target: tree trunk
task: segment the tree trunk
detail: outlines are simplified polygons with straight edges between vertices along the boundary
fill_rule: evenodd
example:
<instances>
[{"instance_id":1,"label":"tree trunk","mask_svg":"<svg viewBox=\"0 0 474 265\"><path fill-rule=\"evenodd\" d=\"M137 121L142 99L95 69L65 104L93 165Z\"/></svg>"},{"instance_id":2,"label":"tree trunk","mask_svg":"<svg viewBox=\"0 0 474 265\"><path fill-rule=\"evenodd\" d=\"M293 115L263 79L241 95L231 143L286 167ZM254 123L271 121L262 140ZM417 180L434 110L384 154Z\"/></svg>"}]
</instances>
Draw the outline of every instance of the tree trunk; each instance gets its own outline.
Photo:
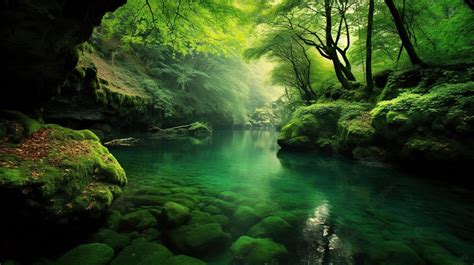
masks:
<instances>
[{"instance_id":1,"label":"tree trunk","mask_svg":"<svg viewBox=\"0 0 474 265\"><path fill-rule=\"evenodd\" d=\"M335 70L336 76L339 81L344 89L350 89L351 85L345 77L342 71L342 66L338 56L334 41L332 37L332 25L331 4L331 0L325 0L325 6L326 26L325 30L326 38L326 43L328 55L332 58L333 65Z\"/></svg>"},{"instance_id":2,"label":"tree trunk","mask_svg":"<svg viewBox=\"0 0 474 265\"><path fill-rule=\"evenodd\" d=\"M372 93L373 87L372 64L372 39L373 27L374 5L374 0L369 0L368 22L367 30L366 49L366 82L367 90Z\"/></svg>"},{"instance_id":3,"label":"tree trunk","mask_svg":"<svg viewBox=\"0 0 474 265\"><path fill-rule=\"evenodd\" d=\"M407 32L403 24L403 21L393 1L394 0L385 0L385 2L391 13L401 40L409 56L411 63L415 65L422 65L424 64L420 58L418 56L411 42Z\"/></svg>"}]
</instances>

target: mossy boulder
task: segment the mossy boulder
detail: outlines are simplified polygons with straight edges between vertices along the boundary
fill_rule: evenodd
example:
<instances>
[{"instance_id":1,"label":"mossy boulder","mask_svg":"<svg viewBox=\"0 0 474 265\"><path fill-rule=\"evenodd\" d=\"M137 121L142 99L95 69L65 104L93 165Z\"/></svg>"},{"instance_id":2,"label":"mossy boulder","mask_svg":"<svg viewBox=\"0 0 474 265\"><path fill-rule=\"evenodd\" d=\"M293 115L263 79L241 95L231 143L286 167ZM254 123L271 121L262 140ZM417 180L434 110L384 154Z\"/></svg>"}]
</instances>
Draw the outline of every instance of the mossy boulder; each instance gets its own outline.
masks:
<instances>
[{"instance_id":1,"label":"mossy boulder","mask_svg":"<svg viewBox=\"0 0 474 265\"><path fill-rule=\"evenodd\" d=\"M169 226L177 226L182 224L188 220L190 216L190 212L189 208L180 204L173 202L168 202L166 203L165 203L161 212L161 216L160 218L162 222Z\"/></svg>"},{"instance_id":2,"label":"mossy boulder","mask_svg":"<svg viewBox=\"0 0 474 265\"><path fill-rule=\"evenodd\" d=\"M86 244L80 245L71 250L66 253L55 262L55 264L60 265L108 265L114 256L114 252L112 248L105 244L99 243L92 243L90 244Z\"/></svg>"},{"instance_id":3,"label":"mossy boulder","mask_svg":"<svg viewBox=\"0 0 474 265\"><path fill-rule=\"evenodd\" d=\"M283 242L288 236L291 232L291 226L288 222L281 218L276 216L271 216L264 219L255 225L250 229L248 233L251 237L258 238L271 238L276 241Z\"/></svg>"},{"instance_id":4,"label":"mossy boulder","mask_svg":"<svg viewBox=\"0 0 474 265\"><path fill-rule=\"evenodd\" d=\"M257 214L253 208L246 206L239 206L235 212L232 218L232 222L242 228L249 228L260 220L260 218Z\"/></svg>"},{"instance_id":5,"label":"mossy boulder","mask_svg":"<svg viewBox=\"0 0 474 265\"><path fill-rule=\"evenodd\" d=\"M173 230L168 233L168 237L175 247L186 253L196 255L204 255L212 253L216 253L216 251L221 249L228 245L230 238L230 234L223 232L220 224L213 223L194 226L182 226Z\"/></svg>"},{"instance_id":6,"label":"mossy boulder","mask_svg":"<svg viewBox=\"0 0 474 265\"><path fill-rule=\"evenodd\" d=\"M278 140L278 144L285 149L310 150L317 150L325 152L339 152L353 149L355 146L368 144L372 142L375 131L371 126L370 105L368 104L348 102L340 100L339 101L320 103L316 103L312 105L299 108L292 116L291 120L282 128Z\"/></svg>"},{"instance_id":7,"label":"mossy boulder","mask_svg":"<svg viewBox=\"0 0 474 265\"><path fill-rule=\"evenodd\" d=\"M233 256L233 260L236 264L249 265L272 264L272 262L277 262L283 256L287 254L287 250L284 245L279 244L274 242L270 239L266 238L254 238L246 236L241 236L237 241L232 244L231 249Z\"/></svg>"},{"instance_id":8,"label":"mossy boulder","mask_svg":"<svg viewBox=\"0 0 474 265\"><path fill-rule=\"evenodd\" d=\"M218 197L223 200L228 201L234 202L235 201L239 198L237 194L233 192L229 191L224 191L219 194Z\"/></svg>"},{"instance_id":9,"label":"mossy boulder","mask_svg":"<svg viewBox=\"0 0 474 265\"><path fill-rule=\"evenodd\" d=\"M474 160L474 142L470 136L474 131L474 81L462 84L446 84L434 87L427 92L411 92L402 94L391 100L379 102L371 112L372 118L372 125L375 129L378 137L395 154L395 158L402 161L449 161L454 162Z\"/></svg>"},{"instance_id":10,"label":"mossy boulder","mask_svg":"<svg viewBox=\"0 0 474 265\"><path fill-rule=\"evenodd\" d=\"M168 259L164 264L165 265L206 265L207 263L203 261L189 256L183 255L177 255L179 256L174 256Z\"/></svg>"},{"instance_id":11,"label":"mossy boulder","mask_svg":"<svg viewBox=\"0 0 474 265\"><path fill-rule=\"evenodd\" d=\"M120 265L143 264L163 264L173 255L171 251L161 244L148 242L142 242L138 241L131 245L124 248L112 261L111 265Z\"/></svg>"},{"instance_id":12,"label":"mossy boulder","mask_svg":"<svg viewBox=\"0 0 474 265\"><path fill-rule=\"evenodd\" d=\"M113 251L118 251L122 249L130 243L130 239L127 235L123 234L120 234L112 230L108 229L101 229L94 235L93 240L96 242L103 243L109 246L115 250Z\"/></svg>"},{"instance_id":13,"label":"mossy boulder","mask_svg":"<svg viewBox=\"0 0 474 265\"><path fill-rule=\"evenodd\" d=\"M34 218L42 218L50 220L59 220L63 223L85 217L100 217L104 212L121 193L121 187L125 185L127 181L124 171L118 162L100 142L97 136L89 130L76 131L56 125L39 123L23 115L5 115L1 114L0 122L13 122L17 124L22 132L20 142L13 141L8 137L0 140L0 187L2 200L10 200L14 197L16 213L35 214Z\"/></svg>"},{"instance_id":14,"label":"mossy boulder","mask_svg":"<svg viewBox=\"0 0 474 265\"><path fill-rule=\"evenodd\" d=\"M157 221L155 217L147 210L141 210L133 212L123 215L123 216L120 223L120 230L129 231L140 231L157 226Z\"/></svg>"}]
</instances>

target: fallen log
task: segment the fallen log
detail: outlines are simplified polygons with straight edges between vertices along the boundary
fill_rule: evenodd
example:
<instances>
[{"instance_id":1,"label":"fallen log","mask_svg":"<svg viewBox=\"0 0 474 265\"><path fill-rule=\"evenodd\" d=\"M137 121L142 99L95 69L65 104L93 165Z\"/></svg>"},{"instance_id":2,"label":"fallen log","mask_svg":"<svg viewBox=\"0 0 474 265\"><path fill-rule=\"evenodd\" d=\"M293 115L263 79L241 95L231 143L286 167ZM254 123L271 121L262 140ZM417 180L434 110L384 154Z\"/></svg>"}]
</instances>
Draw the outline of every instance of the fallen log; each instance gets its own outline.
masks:
<instances>
[{"instance_id":1,"label":"fallen log","mask_svg":"<svg viewBox=\"0 0 474 265\"><path fill-rule=\"evenodd\" d=\"M115 139L104 143L104 145L109 146L132 146L136 145L139 141L140 140L132 137L128 137L130 138Z\"/></svg>"}]
</instances>

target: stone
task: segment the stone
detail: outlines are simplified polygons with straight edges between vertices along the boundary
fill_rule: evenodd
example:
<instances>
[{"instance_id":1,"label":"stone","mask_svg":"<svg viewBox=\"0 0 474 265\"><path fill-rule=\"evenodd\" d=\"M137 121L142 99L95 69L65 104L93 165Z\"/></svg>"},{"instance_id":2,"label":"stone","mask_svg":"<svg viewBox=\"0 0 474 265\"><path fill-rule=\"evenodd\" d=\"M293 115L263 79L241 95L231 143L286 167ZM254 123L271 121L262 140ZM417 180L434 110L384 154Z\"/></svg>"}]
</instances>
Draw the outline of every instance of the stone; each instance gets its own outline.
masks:
<instances>
[{"instance_id":1,"label":"stone","mask_svg":"<svg viewBox=\"0 0 474 265\"><path fill-rule=\"evenodd\" d=\"M267 217L252 227L249 231L249 235L255 238L265 238L269 237L279 242L283 242L288 236L291 232L291 225L280 217L272 216Z\"/></svg>"},{"instance_id":2,"label":"stone","mask_svg":"<svg viewBox=\"0 0 474 265\"><path fill-rule=\"evenodd\" d=\"M262 238L254 238L246 236L241 236L237 241L233 243L231 247L231 251L233 256L233 260L235 264L250 264L255 265L272 264L271 262L276 261L287 253L285 246L274 242L270 239Z\"/></svg>"},{"instance_id":3,"label":"stone","mask_svg":"<svg viewBox=\"0 0 474 265\"><path fill-rule=\"evenodd\" d=\"M177 255L179 256L174 256L168 259L164 264L165 265L206 265L207 263L198 259L189 256L183 255Z\"/></svg>"},{"instance_id":4,"label":"stone","mask_svg":"<svg viewBox=\"0 0 474 265\"><path fill-rule=\"evenodd\" d=\"M121 265L144 264L162 264L172 256L172 252L162 245L157 243L146 242L142 242L138 241L131 245L124 248L115 258L110 265Z\"/></svg>"},{"instance_id":5,"label":"stone","mask_svg":"<svg viewBox=\"0 0 474 265\"><path fill-rule=\"evenodd\" d=\"M120 230L129 231L140 231L157 226L157 221L155 217L147 210L141 210L133 212L124 215L121 220L120 225Z\"/></svg>"},{"instance_id":6,"label":"stone","mask_svg":"<svg viewBox=\"0 0 474 265\"><path fill-rule=\"evenodd\" d=\"M99 243L92 243L90 244L86 244L80 245L69 251L57 260L55 264L60 265L105 265L109 264L115 254L112 248L105 244Z\"/></svg>"},{"instance_id":7,"label":"stone","mask_svg":"<svg viewBox=\"0 0 474 265\"><path fill-rule=\"evenodd\" d=\"M219 224L215 223L206 224L192 227L193 226L182 226L169 232L168 236L170 240L177 248L186 253L196 255L203 255L213 253L217 253L217 250L224 248L229 242L230 238L230 234L224 232Z\"/></svg>"},{"instance_id":8,"label":"stone","mask_svg":"<svg viewBox=\"0 0 474 265\"><path fill-rule=\"evenodd\" d=\"M180 204L173 202L167 202L163 207L160 218L161 221L167 225L172 227L174 226L178 226L184 223L188 220L190 216L190 212L189 208Z\"/></svg>"},{"instance_id":9,"label":"stone","mask_svg":"<svg viewBox=\"0 0 474 265\"><path fill-rule=\"evenodd\" d=\"M94 236L94 241L97 242L103 243L109 246L115 250L116 252L122 249L130 243L130 239L127 235L121 234L109 229L100 229Z\"/></svg>"}]
</instances>

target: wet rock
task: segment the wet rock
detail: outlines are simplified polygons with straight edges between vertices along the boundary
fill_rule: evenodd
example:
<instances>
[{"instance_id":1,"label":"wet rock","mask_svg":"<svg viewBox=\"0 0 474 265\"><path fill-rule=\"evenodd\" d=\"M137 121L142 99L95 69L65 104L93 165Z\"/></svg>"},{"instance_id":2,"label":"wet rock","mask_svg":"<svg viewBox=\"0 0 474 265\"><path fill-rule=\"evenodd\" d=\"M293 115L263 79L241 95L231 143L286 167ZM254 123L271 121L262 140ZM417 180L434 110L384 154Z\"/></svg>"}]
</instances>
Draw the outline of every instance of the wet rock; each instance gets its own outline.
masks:
<instances>
[{"instance_id":1,"label":"wet rock","mask_svg":"<svg viewBox=\"0 0 474 265\"><path fill-rule=\"evenodd\" d=\"M189 256L181 255L177 255L179 256L174 256L169 259L165 262L165 265L205 265L208 264L198 259Z\"/></svg>"},{"instance_id":2,"label":"wet rock","mask_svg":"<svg viewBox=\"0 0 474 265\"><path fill-rule=\"evenodd\" d=\"M121 218L122 220L122 214L119 212L114 210L109 212L106 219L105 227L115 231L119 229Z\"/></svg>"},{"instance_id":3,"label":"wet rock","mask_svg":"<svg viewBox=\"0 0 474 265\"><path fill-rule=\"evenodd\" d=\"M202 209L202 210L211 214L221 214L222 212L222 211L219 207L212 205L210 205L206 207Z\"/></svg>"},{"instance_id":4,"label":"wet rock","mask_svg":"<svg viewBox=\"0 0 474 265\"><path fill-rule=\"evenodd\" d=\"M141 210L133 212L127 214L122 217L120 224L120 230L129 231L140 231L157 226L157 221L155 217L147 210Z\"/></svg>"},{"instance_id":5,"label":"wet rock","mask_svg":"<svg viewBox=\"0 0 474 265\"><path fill-rule=\"evenodd\" d=\"M239 206L235 212L232 219L233 222L241 227L250 227L256 223L260 220L260 218L257 214L253 208L246 206Z\"/></svg>"},{"instance_id":6,"label":"wet rock","mask_svg":"<svg viewBox=\"0 0 474 265\"><path fill-rule=\"evenodd\" d=\"M180 250L193 255L203 255L211 253L217 253L217 251L225 247L229 242L230 238L230 234L224 232L219 224L215 223L206 224L192 227L193 226L182 226L174 230L170 231L168 235L171 242Z\"/></svg>"},{"instance_id":7,"label":"wet rock","mask_svg":"<svg viewBox=\"0 0 474 265\"><path fill-rule=\"evenodd\" d=\"M265 264L272 264L287 253L285 246L274 242L270 239L262 238L254 238L246 236L241 236L237 241L232 244L231 249L233 256L233 260L235 264L250 264L254 265Z\"/></svg>"},{"instance_id":8,"label":"wet rock","mask_svg":"<svg viewBox=\"0 0 474 265\"><path fill-rule=\"evenodd\" d=\"M260 218L264 218L275 213L279 210L279 205L276 203L259 202L252 207Z\"/></svg>"},{"instance_id":9,"label":"wet rock","mask_svg":"<svg viewBox=\"0 0 474 265\"><path fill-rule=\"evenodd\" d=\"M141 235L141 237L145 239L147 241L154 241L158 239L160 237L161 233L160 231L154 228L151 228L144 230Z\"/></svg>"},{"instance_id":10,"label":"wet rock","mask_svg":"<svg viewBox=\"0 0 474 265\"><path fill-rule=\"evenodd\" d=\"M208 213L196 210L191 212L191 217L189 222L188 225L192 226L196 226L211 223L216 223L216 220Z\"/></svg>"},{"instance_id":11,"label":"wet rock","mask_svg":"<svg viewBox=\"0 0 474 265\"><path fill-rule=\"evenodd\" d=\"M145 242L136 242L131 245L124 248L116 257L112 262L111 265L121 265L144 264L162 264L172 256L172 252L162 245L157 243Z\"/></svg>"},{"instance_id":12,"label":"wet rock","mask_svg":"<svg viewBox=\"0 0 474 265\"><path fill-rule=\"evenodd\" d=\"M121 234L109 229L100 229L94 236L94 241L106 244L107 245L114 249L114 251L118 251L122 249L130 243L130 239L127 235Z\"/></svg>"},{"instance_id":13,"label":"wet rock","mask_svg":"<svg viewBox=\"0 0 474 265\"><path fill-rule=\"evenodd\" d=\"M236 193L229 191L224 191L218 195L219 198L223 200L232 202L236 201L239 197Z\"/></svg>"},{"instance_id":14,"label":"wet rock","mask_svg":"<svg viewBox=\"0 0 474 265\"><path fill-rule=\"evenodd\" d=\"M227 216L220 214L222 215L216 215L212 216L213 219L223 227L227 226L230 222L229 218Z\"/></svg>"},{"instance_id":15,"label":"wet rock","mask_svg":"<svg viewBox=\"0 0 474 265\"><path fill-rule=\"evenodd\" d=\"M173 202L167 202L163 207L160 217L160 220L169 226L178 226L182 224L188 220L190 216L190 211L187 207L177 203Z\"/></svg>"},{"instance_id":16,"label":"wet rock","mask_svg":"<svg viewBox=\"0 0 474 265\"><path fill-rule=\"evenodd\" d=\"M222 210L222 212L226 215L232 215L235 211L237 209L237 205L236 205L233 203L228 202L218 199L217 199L213 201L212 204Z\"/></svg>"},{"instance_id":17,"label":"wet rock","mask_svg":"<svg viewBox=\"0 0 474 265\"><path fill-rule=\"evenodd\" d=\"M55 264L60 265L104 265L109 264L115 254L112 248L105 244L99 243L92 243L90 244L86 244L80 245L73 249L68 252L58 259Z\"/></svg>"},{"instance_id":18,"label":"wet rock","mask_svg":"<svg viewBox=\"0 0 474 265\"><path fill-rule=\"evenodd\" d=\"M276 241L281 242L285 240L291 232L291 225L280 217L272 216L267 217L251 228L249 232L249 235L255 238L263 238L270 237Z\"/></svg>"}]
</instances>

